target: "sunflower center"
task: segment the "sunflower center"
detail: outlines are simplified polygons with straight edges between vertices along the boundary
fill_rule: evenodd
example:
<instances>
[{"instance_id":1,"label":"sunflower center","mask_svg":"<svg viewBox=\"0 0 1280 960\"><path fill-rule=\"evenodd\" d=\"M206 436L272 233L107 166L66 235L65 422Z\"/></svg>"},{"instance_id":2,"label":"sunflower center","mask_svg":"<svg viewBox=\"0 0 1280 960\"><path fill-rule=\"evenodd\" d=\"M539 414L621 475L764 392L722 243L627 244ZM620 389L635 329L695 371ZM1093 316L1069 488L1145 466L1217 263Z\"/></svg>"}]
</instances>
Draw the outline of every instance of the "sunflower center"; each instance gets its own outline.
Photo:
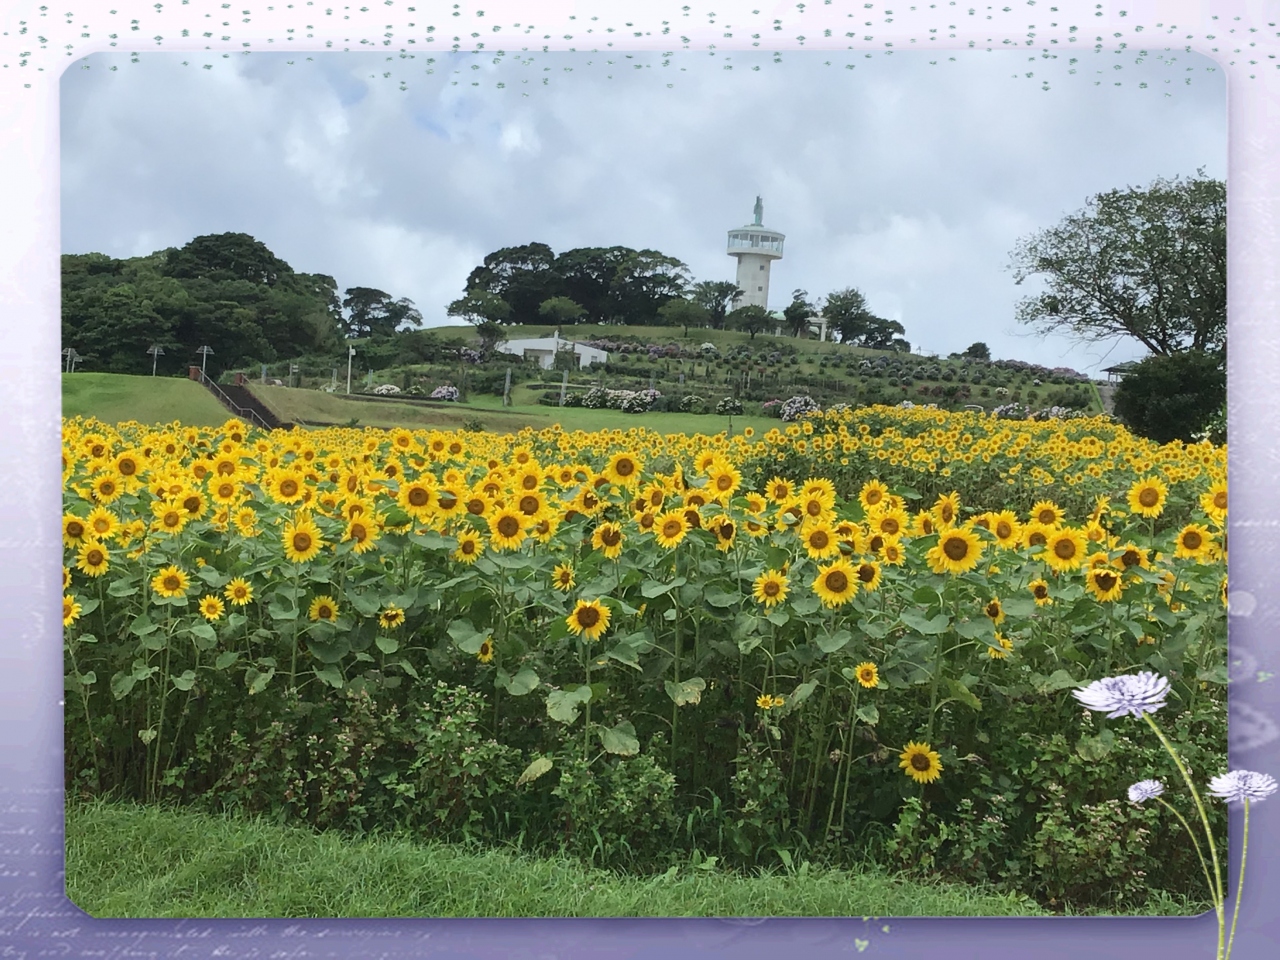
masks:
<instances>
[{"instance_id":1,"label":"sunflower center","mask_svg":"<svg viewBox=\"0 0 1280 960\"><path fill-rule=\"evenodd\" d=\"M95 548L90 550L85 557L89 566L97 566L103 563L105 559L104 555L101 550Z\"/></svg>"},{"instance_id":2,"label":"sunflower center","mask_svg":"<svg viewBox=\"0 0 1280 960\"><path fill-rule=\"evenodd\" d=\"M601 534L601 542L608 547L613 547L618 545L622 539L622 535L621 531L613 527L608 527L603 530Z\"/></svg>"},{"instance_id":3,"label":"sunflower center","mask_svg":"<svg viewBox=\"0 0 1280 960\"><path fill-rule=\"evenodd\" d=\"M733 478L725 473L716 478L716 485L717 489L723 492L729 490L733 485Z\"/></svg>"},{"instance_id":4,"label":"sunflower center","mask_svg":"<svg viewBox=\"0 0 1280 960\"><path fill-rule=\"evenodd\" d=\"M816 499L810 499L806 505L806 512L813 517L817 517L821 515L823 507L820 501Z\"/></svg>"},{"instance_id":5,"label":"sunflower center","mask_svg":"<svg viewBox=\"0 0 1280 960\"><path fill-rule=\"evenodd\" d=\"M1041 584L1037 584L1033 589L1033 595L1038 599L1044 599L1048 594L1047 585Z\"/></svg>"},{"instance_id":6,"label":"sunflower center","mask_svg":"<svg viewBox=\"0 0 1280 960\"><path fill-rule=\"evenodd\" d=\"M1001 611L998 603L992 602L985 607L985 612L987 616L993 619L999 616Z\"/></svg>"},{"instance_id":7,"label":"sunflower center","mask_svg":"<svg viewBox=\"0 0 1280 960\"><path fill-rule=\"evenodd\" d=\"M118 466L118 471L125 476L131 476L137 472L137 463L130 459L123 459Z\"/></svg>"},{"instance_id":8,"label":"sunflower center","mask_svg":"<svg viewBox=\"0 0 1280 960\"><path fill-rule=\"evenodd\" d=\"M460 545L460 551L465 555L470 555L474 553L476 549L476 542L472 540L465 540Z\"/></svg>"},{"instance_id":9,"label":"sunflower center","mask_svg":"<svg viewBox=\"0 0 1280 960\"><path fill-rule=\"evenodd\" d=\"M538 484L538 478L533 475L527 475L521 479L521 488L527 491L531 491L537 488Z\"/></svg>"},{"instance_id":10,"label":"sunflower center","mask_svg":"<svg viewBox=\"0 0 1280 960\"><path fill-rule=\"evenodd\" d=\"M954 511L949 503L943 505L940 511L940 515L943 521L947 523L950 523L954 517Z\"/></svg>"},{"instance_id":11,"label":"sunflower center","mask_svg":"<svg viewBox=\"0 0 1280 960\"><path fill-rule=\"evenodd\" d=\"M537 497L530 495L525 495L519 502L519 508L522 513L531 516L537 513L541 506L541 504Z\"/></svg>"},{"instance_id":12,"label":"sunflower center","mask_svg":"<svg viewBox=\"0 0 1280 960\"><path fill-rule=\"evenodd\" d=\"M459 500L451 495L446 493L440 496L439 501L439 507L443 510L448 511L454 509Z\"/></svg>"},{"instance_id":13,"label":"sunflower center","mask_svg":"<svg viewBox=\"0 0 1280 960\"><path fill-rule=\"evenodd\" d=\"M636 467L634 462L628 458L623 457L619 460L615 467L615 471L619 476L626 477L634 474Z\"/></svg>"},{"instance_id":14,"label":"sunflower center","mask_svg":"<svg viewBox=\"0 0 1280 960\"><path fill-rule=\"evenodd\" d=\"M287 497L292 497L297 495L299 488L298 482L288 477L280 483L279 490L282 496Z\"/></svg>"},{"instance_id":15,"label":"sunflower center","mask_svg":"<svg viewBox=\"0 0 1280 960\"><path fill-rule=\"evenodd\" d=\"M826 549L830 543L830 539L825 531L818 530L811 533L809 539L810 546L815 549L820 550Z\"/></svg>"},{"instance_id":16,"label":"sunflower center","mask_svg":"<svg viewBox=\"0 0 1280 960\"><path fill-rule=\"evenodd\" d=\"M1220 491L1215 493L1212 501L1215 507L1220 510L1227 510L1227 495L1225 491Z\"/></svg>"},{"instance_id":17,"label":"sunflower center","mask_svg":"<svg viewBox=\"0 0 1280 960\"><path fill-rule=\"evenodd\" d=\"M181 586L181 579L175 575L169 574L163 580L163 585L166 591L175 591L179 590Z\"/></svg>"},{"instance_id":18,"label":"sunflower center","mask_svg":"<svg viewBox=\"0 0 1280 960\"><path fill-rule=\"evenodd\" d=\"M509 516L504 516L499 519L497 526L498 531L502 536L507 538L514 537L520 529L519 521L515 517Z\"/></svg>"},{"instance_id":19,"label":"sunflower center","mask_svg":"<svg viewBox=\"0 0 1280 960\"><path fill-rule=\"evenodd\" d=\"M423 507L429 502L430 496L429 492L424 487L416 486L410 489L407 499L410 505L416 507Z\"/></svg>"},{"instance_id":20,"label":"sunflower center","mask_svg":"<svg viewBox=\"0 0 1280 960\"><path fill-rule=\"evenodd\" d=\"M1136 550L1131 549L1126 551L1121 557L1121 561L1126 568L1132 567L1140 564L1141 558L1139 554Z\"/></svg>"},{"instance_id":21,"label":"sunflower center","mask_svg":"<svg viewBox=\"0 0 1280 960\"><path fill-rule=\"evenodd\" d=\"M1006 521L1001 521L996 524L995 532L996 536L1001 539L1008 539L1012 533L1011 525Z\"/></svg>"},{"instance_id":22,"label":"sunflower center","mask_svg":"<svg viewBox=\"0 0 1280 960\"><path fill-rule=\"evenodd\" d=\"M161 524L167 528L177 527L181 522L181 517L177 512L171 510L165 514Z\"/></svg>"},{"instance_id":23,"label":"sunflower center","mask_svg":"<svg viewBox=\"0 0 1280 960\"><path fill-rule=\"evenodd\" d=\"M781 584L775 580L769 580L763 585L762 592L769 597L777 597L781 589Z\"/></svg>"},{"instance_id":24,"label":"sunflower center","mask_svg":"<svg viewBox=\"0 0 1280 960\"><path fill-rule=\"evenodd\" d=\"M77 539L83 536L85 532L85 528L83 524L78 522L69 522L66 528L68 534L72 539Z\"/></svg>"},{"instance_id":25,"label":"sunflower center","mask_svg":"<svg viewBox=\"0 0 1280 960\"><path fill-rule=\"evenodd\" d=\"M1138 501L1143 507L1150 508L1155 506L1159 499L1159 491L1152 487L1148 487L1139 492Z\"/></svg>"},{"instance_id":26,"label":"sunflower center","mask_svg":"<svg viewBox=\"0 0 1280 960\"><path fill-rule=\"evenodd\" d=\"M966 558L969 553L969 545L967 541L960 537L950 537L945 540L943 546L943 552L948 558L954 562L958 562Z\"/></svg>"},{"instance_id":27,"label":"sunflower center","mask_svg":"<svg viewBox=\"0 0 1280 960\"><path fill-rule=\"evenodd\" d=\"M838 594L844 592L849 587L849 580L846 574L842 571L830 571L826 576L824 582L826 587L830 592Z\"/></svg>"},{"instance_id":28,"label":"sunflower center","mask_svg":"<svg viewBox=\"0 0 1280 960\"><path fill-rule=\"evenodd\" d=\"M1104 592L1112 590L1115 586L1118 578L1113 574L1108 572L1100 572L1095 574L1095 582L1100 590Z\"/></svg>"},{"instance_id":29,"label":"sunflower center","mask_svg":"<svg viewBox=\"0 0 1280 960\"><path fill-rule=\"evenodd\" d=\"M1196 531L1192 530L1185 533L1182 538L1182 542L1185 548L1189 550L1197 550L1202 546L1203 540L1202 536Z\"/></svg>"},{"instance_id":30,"label":"sunflower center","mask_svg":"<svg viewBox=\"0 0 1280 960\"><path fill-rule=\"evenodd\" d=\"M922 773L930 770L931 766L930 758L926 754L920 753L914 753L909 760L911 768Z\"/></svg>"},{"instance_id":31,"label":"sunflower center","mask_svg":"<svg viewBox=\"0 0 1280 960\"><path fill-rule=\"evenodd\" d=\"M216 468L216 472L223 476L229 476L235 473L235 464L229 461L221 461Z\"/></svg>"},{"instance_id":32,"label":"sunflower center","mask_svg":"<svg viewBox=\"0 0 1280 960\"><path fill-rule=\"evenodd\" d=\"M892 517L887 517L881 520L880 527L881 531L886 534L893 535L898 533L900 529L900 525L897 519Z\"/></svg>"},{"instance_id":33,"label":"sunflower center","mask_svg":"<svg viewBox=\"0 0 1280 960\"><path fill-rule=\"evenodd\" d=\"M1042 532L1036 530L1028 539L1029 545L1036 546L1044 546L1047 542L1047 536Z\"/></svg>"},{"instance_id":34,"label":"sunflower center","mask_svg":"<svg viewBox=\"0 0 1280 960\"><path fill-rule=\"evenodd\" d=\"M198 511L200 507L200 501L199 497L193 495L188 497L183 500L183 507L189 512L194 513Z\"/></svg>"},{"instance_id":35,"label":"sunflower center","mask_svg":"<svg viewBox=\"0 0 1280 960\"><path fill-rule=\"evenodd\" d=\"M663 524L662 530L663 536L669 539L678 535L682 528L680 521L672 519Z\"/></svg>"},{"instance_id":36,"label":"sunflower center","mask_svg":"<svg viewBox=\"0 0 1280 960\"><path fill-rule=\"evenodd\" d=\"M1053 524L1056 519L1056 514L1053 510L1045 509L1040 511L1037 517L1037 521L1046 525Z\"/></svg>"},{"instance_id":37,"label":"sunflower center","mask_svg":"<svg viewBox=\"0 0 1280 960\"><path fill-rule=\"evenodd\" d=\"M304 553L311 549L312 545L312 538L310 534L304 531L299 531L294 533L292 540L292 544L295 552L300 553Z\"/></svg>"},{"instance_id":38,"label":"sunflower center","mask_svg":"<svg viewBox=\"0 0 1280 960\"><path fill-rule=\"evenodd\" d=\"M873 506L879 503L883 497L880 491L874 489L867 492L866 497L866 504Z\"/></svg>"},{"instance_id":39,"label":"sunflower center","mask_svg":"<svg viewBox=\"0 0 1280 960\"><path fill-rule=\"evenodd\" d=\"M600 619L600 613L595 607L587 606L580 609L577 614L577 623L584 629L590 629L597 625Z\"/></svg>"},{"instance_id":40,"label":"sunflower center","mask_svg":"<svg viewBox=\"0 0 1280 960\"><path fill-rule=\"evenodd\" d=\"M1072 559L1076 555L1077 551L1076 543L1069 539L1063 539L1054 544L1053 550L1056 557L1064 561Z\"/></svg>"},{"instance_id":41,"label":"sunflower center","mask_svg":"<svg viewBox=\"0 0 1280 960\"><path fill-rule=\"evenodd\" d=\"M357 523L353 523L350 529L350 538L358 543L362 543L368 536L367 528L363 524Z\"/></svg>"},{"instance_id":42,"label":"sunflower center","mask_svg":"<svg viewBox=\"0 0 1280 960\"><path fill-rule=\"evenodd\" d=\"M639 519L638 524L642 529L647 530L651 529L654 525L655 519L652 514L645 512Z\"/></svg>"},{"instance_id":43,"label":"sunflower center","mask_svg":"<svg viewBox=\"0 0 1280 960\"><path fill-rule=\"evenodd\" d=\"M876 569L869 564L862 564L858 567L857 576L860 581L864 583L870 583L875 579Z\"/></svg>"}]
</instances>

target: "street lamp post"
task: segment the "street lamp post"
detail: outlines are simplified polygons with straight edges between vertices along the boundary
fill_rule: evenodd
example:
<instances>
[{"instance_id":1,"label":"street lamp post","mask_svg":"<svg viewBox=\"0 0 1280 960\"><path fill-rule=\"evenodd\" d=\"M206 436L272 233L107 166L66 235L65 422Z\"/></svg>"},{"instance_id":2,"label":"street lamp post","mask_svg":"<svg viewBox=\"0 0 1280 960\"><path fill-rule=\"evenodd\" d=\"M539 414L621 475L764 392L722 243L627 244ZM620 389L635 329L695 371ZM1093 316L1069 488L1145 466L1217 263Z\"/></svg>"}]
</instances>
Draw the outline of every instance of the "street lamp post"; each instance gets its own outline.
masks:
<instances>
[{"instance_id":1,"label":"street lamp post","mask_svg":"<svg viewBox=\"0 0 1280 960\"><path fill-rule=\"evenodd\" d=\"M355 344L348 344L348 359L347 382L346 394L350 396L351 390L352 368L352 361L355 351Z\"/></svg>"},{"instance_id":2,"label":"street lamp post","mask_svg":"<svg viewBox=\"0 0 1280 960\"><path fill-rule=\"evenodd\" d=\"M201 371L201 377L202 383L205 379L205 372L207 360L207 356L213 354L214 352L211 348L206 345L202 345L196 352L202 356Z\"/></svg>"},{"instance_id":3,"label":"street lamp post","mask_svg":"<svg viewBox=\"0 0 1280 960\"><path fill-rule=\"evenodd\" d=\"M163 355L165 351L157 344L153 344L145 351L153 357L153 363L152 376L156 376L156 365L158 356Z\"/></svg>"}]
</instances>

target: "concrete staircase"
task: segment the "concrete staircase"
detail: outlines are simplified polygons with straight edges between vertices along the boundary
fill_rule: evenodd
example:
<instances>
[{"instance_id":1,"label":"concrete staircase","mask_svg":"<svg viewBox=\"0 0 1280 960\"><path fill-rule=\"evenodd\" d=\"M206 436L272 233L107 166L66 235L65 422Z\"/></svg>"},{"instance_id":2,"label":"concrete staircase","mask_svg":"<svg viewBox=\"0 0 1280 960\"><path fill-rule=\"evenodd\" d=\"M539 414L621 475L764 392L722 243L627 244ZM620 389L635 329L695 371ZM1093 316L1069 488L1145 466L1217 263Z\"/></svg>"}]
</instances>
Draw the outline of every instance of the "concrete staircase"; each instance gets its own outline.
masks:
<instances>
[{"instance_id":1,"label":"concrete staircase","mask_svg":"<svg viewBox=\"0 0 1280 960\"><path fill-rule=\"evenodd\" d=\"M192 368L192 377L205 385L220 403L234 415L259 428L267 430L292 428L294 424L279 420L245 385L231 384L220 385L202 374L198 368Z\"/></svg>"}]
</instances>

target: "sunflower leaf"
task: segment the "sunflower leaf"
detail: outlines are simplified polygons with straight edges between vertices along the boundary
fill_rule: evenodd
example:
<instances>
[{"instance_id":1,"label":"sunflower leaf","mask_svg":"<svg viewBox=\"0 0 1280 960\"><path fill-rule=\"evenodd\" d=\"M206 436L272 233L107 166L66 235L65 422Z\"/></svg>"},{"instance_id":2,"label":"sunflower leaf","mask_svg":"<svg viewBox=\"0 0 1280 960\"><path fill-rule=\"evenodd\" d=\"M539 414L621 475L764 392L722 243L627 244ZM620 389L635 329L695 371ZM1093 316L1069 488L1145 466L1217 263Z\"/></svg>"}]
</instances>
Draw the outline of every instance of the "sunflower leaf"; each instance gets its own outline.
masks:
<instances>
[{"instance_id":1,"label":"sunflower leaf","mask_svg":"<svg viewBox=\"0 0 1280 960\"><path fill-rule=\"evenodd\" d=\"M419 679L419 673L407 659L402 659L397 661L397 665L408 675L415 679Z\"/></svg>"},{"instance_id":2,"label":"sunflower leaf","mask_svg":"<svg viewBox=\"0 0 1280 960\"><path fill-rule=\"evenodd\" d=\"M107 589L107 593L114 597L123 598L137 594L139 589L136 583L132 579L126 578L111 583Z\"/></svg>"},{"instance_id":3,"label":"sunflower leaf","mask_svg":"<svg viewBox=\"0 0 1280 960\"><path fill-rule=\"evenodd\" d=\"M868 704L859 707L856 712L856 716L865 723L872 726L876 725L879 720L879 712L877 707L873 704Z\"/></svg>"},{"instance_id":4,"label":"sunflower leaf","mask_svg":"<svg viewBox=\"0 0 1280 960\"><path fill-rule=\"evenodd\" d=\"M985 640L990 641L994 635L994 623L988 618L973 620L958 620L955 624L956 633L963 638L971 640Z\"/></svg>"},{"instance_id":5,"label":"sunflower leaf","mask_svg":"<svg viewBox=\"0 0 1280 960\"><path fill-rule=\"evenodd\" d=\"M945 614L939 614L933 618L926 617L924 611L909 608L902 611L901 619L904 624L922 634L927 636L943 634L947 629L950 623L949 617Z\"/></svg>"},{"instance_id":6,"label":"sunflower leaf","mask_svg":"<svg viewBox=\"0 0 1280 960\"><path fill-rule=\"evenodd\" d=\"M801 617L807 617L817 612L821 606L821 601L817 596L809 595L796 598L791 604L792 612Z\"/></svg>"},{"instance_id":7,"label":"sunflower leaf","mask_svg":"<svg viewBox=\"0 0 1280 960\"><path fill-rule=\"evenodd\" d=\"M239 657L238 651L223 651L215 660L215 669L220 670L225 670L235 663Z\"/></svg>"},{"instance_id":8,"label":"sunflower leaf","mask_svg":"<svg viewBox=\"0 0 1280 960\"><path fill-rule=\"evenodd\" d=\"M538 757L531 761L516 781L517 787L537 779L552 769L555 761L547 757Z\"/></svg>"},{"instance_id":9,"label":"sunflower leaf","mask_svg":"<svg viewBox=\"0 0 1280 960\"><path fill-rule=\"evenodd\" d=\"M177 690L185 692L191 690L195 683L196 675L193 670L186 670L179 676L171 678L171 682Z\"/></svg>"},{"instance_id":10,"label":"sunflower leaf","mask_svg":"<svg viewBox=\"0 0 1280 960\"><path fill-rule=\"evenodd\" d=\"M976 711L980 711L982 707L981 701L972 692L966 684L960 680L949 678L945 682L951 697Z\"/></svg>"},{"instance_id":11,"label":"sunflower leaf","mask_svg":"<svg viewBox=\"0 0 1280 960\"><path fill-rule=\"evenodd\" d=\"M523 667L507 681L506 689L514 696L522 696L528 694L538 687L540 679L537 673L532 668Z\"/></svg>"},{"instance_id":12,"label":"sunflower leaf","mask_svg":"<svg viewBox=\"0 0 1280 960\"><path fill-rule=\"evenodd\" d=\"M841 649L852 640L852 634L847 629L841 629L832 633L823 632L814 639L818 648L825 653L832 653Z\"/></svg>"},{"instance_id":13,"label":"sunflower leaf","mask_svg":"<svg viewBox=\"0 0 1280 960\"><path fill-rule=\"evenodd\" d=\"M701 695L706 686L706 681L698 676L678 683L670 681L664 681L664 687L667 694L677 706L688 705L697 705L700 701Z\"/></svg>"},{"instance_id":14,"label":"sunflower leaf","mask_svg":"<svg viewBox=\"0 0 1280 960\"><path fill-rule=\"evenodd\" d=\"M642 596L648 599L653 599L666 593L675 588L683 585L687 582L684 577L674 578L670 583L665 583L655 580L646 580L641 586L641 592Z\"/></svg>"},{"instance_id":15,"label":"sunflower leaf","mask_svg":"<svg viewBox=\"0 0 1280 960\"><path fill-rule=\"evenodd\" d=\"M611 728L602 728L599 732L604 749L610 753L625 756L632 756L638 754L640 746L634 726L629 720L623 720Z\"/></svg>"},{"instance_id":16,"label":"sunflower leaf","mask_svg":"<svg viewBox=\"0 0 1280 960\"><path fill-rule=\"evenodd\" d=\"M329 664L322 668L313 668L313 672L316 677L326 684L336 689L341 689L344 684L343 677L337 666L333 664Z\"/></svg>"},{"instance_id":17,"label":"sunflower leaf","mask_svg":"<svg viewBox=\"0 0 1280 960\"><path fill-rule=\"evenodd\" d=\"M565 690L553 690L548 694L547 703L547 713L551 718L563 723L570 724L576 720L579 714L581 705L591 699L592 693L590 686L582 685L571 691Z\"/></svg>"}]
</instances>

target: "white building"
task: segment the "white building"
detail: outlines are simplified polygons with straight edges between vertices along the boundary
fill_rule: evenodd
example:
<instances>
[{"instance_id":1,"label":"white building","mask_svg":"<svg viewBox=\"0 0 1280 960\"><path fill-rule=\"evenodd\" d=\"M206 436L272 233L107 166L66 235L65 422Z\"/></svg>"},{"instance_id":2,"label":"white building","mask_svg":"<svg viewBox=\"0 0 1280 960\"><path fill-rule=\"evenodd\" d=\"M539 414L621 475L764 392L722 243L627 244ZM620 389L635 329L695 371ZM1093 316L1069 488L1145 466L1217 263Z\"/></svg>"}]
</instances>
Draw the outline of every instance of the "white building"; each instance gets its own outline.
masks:
<instances>
[{"instance_id":1,"label":"white building","mask_svg":"<svg viewBox=\"0 0 1280 960\"><path fill-rule=\"evenodd\" d=\"M496 346L496 350L525 358L536 358L542 369L553 369L556 354L560 351L572 351L577 358L579 369L584 368L594 362L608 362L608 353L604 350L563 339L558 331L551 337L508 340Z\"/></svg>"},{"instance_id":2,"label":"white building","mask_svg":"<svg viewBox=\"0 0 1280 960\"><path fill-rule=\"evenodd\" d=\"M777 231L762 227L763 206L761 198L757 196L754 211L754 223L728 232L727 254L736 258L738 262L736 284L743 293L734 303L734 307L754 304L768 310L769 277L772 260L782 259L784 235Z\"/></svg>"}]
</instances>

